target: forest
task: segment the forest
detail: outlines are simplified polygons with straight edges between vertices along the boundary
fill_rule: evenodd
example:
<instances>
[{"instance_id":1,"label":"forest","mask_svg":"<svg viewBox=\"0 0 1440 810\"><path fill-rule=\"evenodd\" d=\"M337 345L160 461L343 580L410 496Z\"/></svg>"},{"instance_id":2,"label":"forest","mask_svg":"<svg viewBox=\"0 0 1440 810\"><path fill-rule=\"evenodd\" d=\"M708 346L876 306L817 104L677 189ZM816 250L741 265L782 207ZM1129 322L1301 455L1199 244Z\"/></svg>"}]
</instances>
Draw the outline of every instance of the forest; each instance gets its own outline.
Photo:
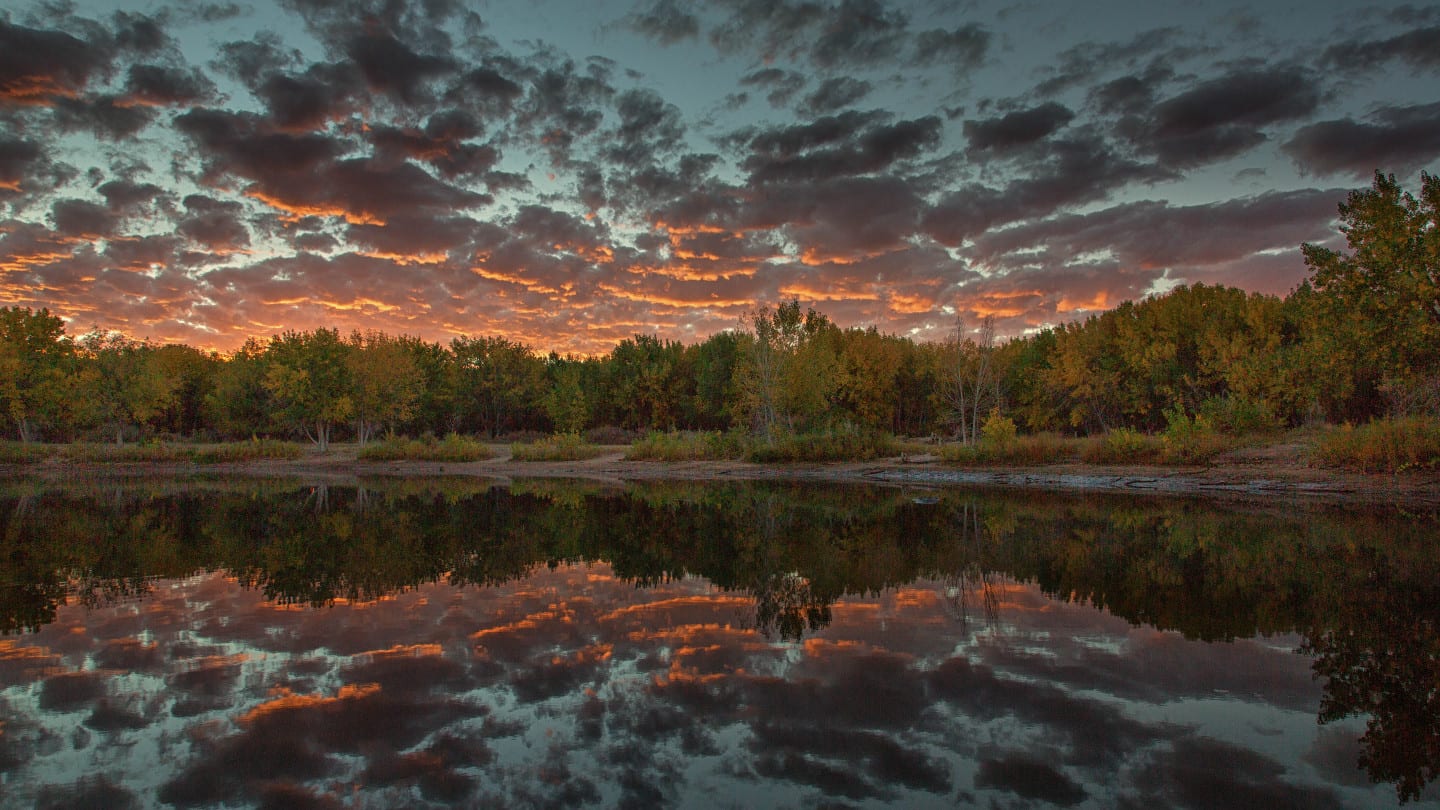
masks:
<instances>
[{"instance_id":1,"label":"forest","mask_svg":"<svg viewBox=\"0 0 1440 810\"><path fill-rule=\"evenodd\" d=\"M26 442L306 438L324 450L334 437L365 444L378 436L574 434L607 427L630 431L734 431L761 438L833 433L947 437L973 444L989 428L1024 434L1096 435L1121 430L1145 433L1189 427L1237 434L1319 423L1362 423L1395 416L1434 419L1440 408L1440 178L1422 173L1419 197L1402 189L1393 176L1377 173L1372 187L1355 191L1338 208L1348 253L1304 244L1308 278L1284 298L1220 286L1191 284L1078 321L1002 341L989 320L956 324L944 342L918 342L871 328L840 328L822 313L793 301L751 311L736 328L688 345L641 333L619 342L606 356L548 356L502 336L458 337L447 345L408 336L318 329L251 340L228 357L183 345L159 345L115 333L66 334L65 322L45 309L0 308L0 401L14 438Z\"/></svg>"}]
</instances>

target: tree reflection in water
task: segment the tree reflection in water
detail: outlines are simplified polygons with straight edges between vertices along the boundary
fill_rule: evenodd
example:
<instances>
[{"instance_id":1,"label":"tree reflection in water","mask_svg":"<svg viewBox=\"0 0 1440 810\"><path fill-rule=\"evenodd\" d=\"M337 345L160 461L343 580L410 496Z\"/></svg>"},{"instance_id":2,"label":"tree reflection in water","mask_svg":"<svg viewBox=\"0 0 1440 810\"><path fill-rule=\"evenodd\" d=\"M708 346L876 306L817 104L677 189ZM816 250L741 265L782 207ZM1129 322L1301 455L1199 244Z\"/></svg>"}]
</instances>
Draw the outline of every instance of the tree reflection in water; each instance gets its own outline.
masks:
<instances>
[{"instance_id":1,"label":"tree reflection in water","mask_svg":"<svg viewBox=\"0 0 1440 810\"><path fill-rule=\"evenodd\" d=\"M191 484L171 491L105 487L88 492L27 490L0 503L0 630L32 630L54 619L57 606L71 599L91 606L144 597L154 580L221 570L278 603L324 605L339 599L368 600L438 581L460 586L501 584L563 562L607 561L617 576L643 586L697 575L753 601L755 626L767 635L794 642L827 626L837 599L876 594L923 577L941 581L950 614L963 625L978 618L992 624L1005 582L1035 583L1049 596L1102 608L1129 621L1208 640L1247 638L1260 634L1302 633L1323 686L1322 723L1358 714L1368 718L1360 762L1373 780L1391 782L1402 799L1415 799L1435 777L1440 751L1440 556L1436 516L1290 506L1268 512L1188 500L1037 496L1032 493L943 492L936 504L919 505L898 489L777 484L652 484L621 489L556 482L518 482L509 488L444 480L306 487L271 482Z\"/></svg>"}]
</instances>

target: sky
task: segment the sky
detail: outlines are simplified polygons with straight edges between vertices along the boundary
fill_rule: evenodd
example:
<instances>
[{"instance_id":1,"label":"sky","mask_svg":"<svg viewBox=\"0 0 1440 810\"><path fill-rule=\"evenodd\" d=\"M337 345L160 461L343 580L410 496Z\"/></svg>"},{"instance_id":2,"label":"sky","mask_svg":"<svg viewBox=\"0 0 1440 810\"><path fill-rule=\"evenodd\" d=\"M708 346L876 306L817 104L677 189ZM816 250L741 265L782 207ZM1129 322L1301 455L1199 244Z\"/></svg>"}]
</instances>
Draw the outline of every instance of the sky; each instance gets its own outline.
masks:
<instances>
[{"instance_id":1,"label":"sky","mask_svg":"<svg viewBox=\"0 0 1440 810\"><path fill-rule=\"evenodd\" d=\"M1382 170L1415 190L1420 171L1440 169L1440 4L1329 2L941 2L937 0L642 0L638 2L262 1L251 3L48 3L0 10L0 305L50 309L77 335L95 328L222 351L289 329L379 330L445 342L459 335L504 335L544 352L599 354L636 332L689 342L735 326L753 309L795 299L837 322L929 340L990 315L1004 336L1067 322L1182 284L1222 284L1282 295L1306 278L1300 243L1340 244L1336 205Z\"/></svg>"}]
</instances>

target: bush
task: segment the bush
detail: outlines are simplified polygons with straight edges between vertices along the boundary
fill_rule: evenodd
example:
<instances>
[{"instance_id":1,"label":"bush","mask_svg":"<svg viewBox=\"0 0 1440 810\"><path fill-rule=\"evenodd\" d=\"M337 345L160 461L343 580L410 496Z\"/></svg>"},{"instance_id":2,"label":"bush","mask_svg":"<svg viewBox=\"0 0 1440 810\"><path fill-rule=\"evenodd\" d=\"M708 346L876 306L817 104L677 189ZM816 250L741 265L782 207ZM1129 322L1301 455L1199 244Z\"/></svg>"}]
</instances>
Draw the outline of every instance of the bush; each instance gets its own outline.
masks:
<instances>
[{"instance_id":1,"label":"bush","mask_svg":"<svg viewBox=\"0 0 1440 810\"><path fill-rule=\"evenodd\" d=\"M621 445L630 444L640 439L641 435L638 432L624 429L617 426L609 425L592 428L584 432L583 437L587 443L598 445Z\"/></svg>"},{"instance_id":2,"label":"bush","mask_svg":"<svg viewBox=\"0 0 1440 810\"><path fill-rule=\"evenodd\" d=\"M1381 419L1359 427L1347 425L1328 431L1320 436L1311 456L1320 464L1366 472L1398 472L1415 469L1432 469L1440 467L1440 420L1433 417L1405 417L1396 419Z\"/></svg>"},{"instance_id":3,"label":"bush","mask_svg":"<svg viewBox=\"0 0 1440 810\"><path fill-rule=\"evenodd\" d=\"M744 458L749 448L749 441L742 434L713 431L689 432L660 432L656 431L635 442L627 452L625 458L629 460L681 461L688 460L719 460Z\"/></svg>"},{"instance_id":4,"label":"bush","mask_svg":"<svg viewBox=\"0 0 1440 810\"><path fill-rule=\"evenodd\" d=\"M216 463L228 463L259 460L287 460L298 459L304 455L305 447L297 443L270 439L253 439L249 441L221 444L205 447L186 448L183 452L194 462L203 464Z\"/></svg>"},{"instance_id":5,"label":"bush","mask_svg":"<svg viewBox=\"0 0 1440 810\"><path fill-rule=\"evenodd\" d=\"M1215 430L1209 419L1203 415L1189 416L1177 407L1165 411L1167 427L1162 436L1163 460L1173 463L1196 463L1207 462L1227 448L1226 442Z\"/></svg>"},{"instance_id":6,"label":"bush","mask_svg":"<svg viewBox=\"0 0 1440 810\"><path fill-rule=\"evenodd\" d=\"M8 441L0 441L0 464L26 464L39 462L45 460L50 454L46 446L37 444Z\"/></svg>"},{"instance_id":7,"label":"bush","mask_svg":"<svg viewBox=\"0 0 1440 810\"><path fill-rule=\"evenodd\" d=\"M157 444L129 444L125 445L82 443L75 443L64 448L62 455L66 460L74 462L103 463L147 463L189 461L189 455L178 448Z\"/></svg>"},{"instance_id":8,"label":"bush","mask_svg":"<svg viewBox=\"0 0 1440 810\"><path fill-rule=\"evenodd\" d=\"M999 408L994 408L990 413L981 429L981 438L980 442L982 449L1002 454L1015 446L1017 442L1017 430L1014 421L1008 417L1001 415Z\"/></svg>"},{"instance_id":9,"label":"bush","mask_svg":"<svg viewBox=\"0 0 1440 810\"><path fill-rule=\"evenodd\" d=\"M759 442L752 444L746 455L749 461L763 463L843 461L865 460L896 454L897 446L893 438L886 435L872 434L853 430L839 429L832 432L795 435L783 435L767 443Z\"/></svg>"},{"instance_id":10,"label":"bush","mask_svg":"<svg viewBox=\"0 0 1440 810\"><path fill-rule=\"evenodd\" d=\"M604 454L605 449L589 443L576 433L553 435L532 444L511 444L512 458L517 461L570 461L590 459Z\"/></svg>"},{"instance_id":11,"label":"bush","mask_svg":"<svg viewBox=\"0 0 1440 810\"><path fill-rule=\"evenodd\" d=\"M1162 456L1162 447L1159 439L1129 428L1121 427L1109 431L1103 436L1092 440L1083 447L1081 455L1083 461L1096 464L1153 463L1160 461Z\"/></svg>"},{"instance_id":12,"label":"bush","mask_svg":"<svg viewBox=\"0 0 1440 810\"><path fill-rule=\"evenodd\" d=\"M1249 434L1273 432L1278 428L1278 423L1268 407L1262 403L1234 396L1208 398L1200 405L1199 414L1204 417L1220 432L1234 436L1241 436Z\"/></svg>"},{"instance_id":13,"label":"bush","mask_svg":"<svg viewBox=\"0 0 1440 810\"><path fill-rule=\"evenodd\" d=\"M442 440L437 440L431 434L419 439L391 438L368 444L357 452L357 459L364 461L421 461L461 463L488 459L492 455L488 446L476 440L451 433Z\"/></svg>"},{"instance_id":14,"label":"bush","mask_svg":"<svg viewBox=\"0 0 1440 810\"><path fill-rule=\"evenodd\" d=\"M1067 439L1052 433L1043 433L1030 436L1016 436L1010 441L987 441L982 427L982 441L975 445L948 444L941 447L939 453L941 460L949 463L1037 465L1063 461L1075 455L1078 440Z\"/></svg>"}]
</instances>

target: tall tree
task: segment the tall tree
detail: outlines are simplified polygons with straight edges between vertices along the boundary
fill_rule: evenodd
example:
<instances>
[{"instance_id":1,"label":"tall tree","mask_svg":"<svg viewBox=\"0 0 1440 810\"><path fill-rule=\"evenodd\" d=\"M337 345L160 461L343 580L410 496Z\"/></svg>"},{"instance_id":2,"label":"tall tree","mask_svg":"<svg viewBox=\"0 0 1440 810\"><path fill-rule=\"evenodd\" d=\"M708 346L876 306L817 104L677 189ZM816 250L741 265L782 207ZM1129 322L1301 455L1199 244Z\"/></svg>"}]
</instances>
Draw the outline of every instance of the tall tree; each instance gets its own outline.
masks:
<instances>
[{"instance_id":1,"label":"tall tree","mask_svg":"<svg viewBox=\"0 0 1440 810\"><path fill-rule=\"evenodd\" d=\"M1326 325L1338 348L1353 357L1354 383L1360 397L1371 391L1388 394L1392 407L1416 400L1431 408L1440 407L1440 397L1440 332L1440 178L1422 172L1419 198L1401 189L1394 176L1377 173L1371 188L1354 191L1339 207L1341 228L1351 252L1347 255L1318 245L1305 244L1302 248L1306 264L1312 271L1311 281L1326 309Z\"/></svg>"},{"instance_id":2,"label":"tall tree","mask_svg":"<svg viewBox=\"0 0 1440 810\"><path fill-rule=\"evenodd\" d=\"M498 337L461 337L452 341L451 348L456 360L458 405L462 412L473 417L479 428L493 438L509 427L533 427L539 425L545 370L543 361L524 343Z\"/></svg>"},{"instance_id":3,"label":"tall tree","mask_svg":"<svg viewBox=\"0 0 1440 810\"><path fill-rule=\"evenodd\" d=\"M349 351L346 356L352 388L350 396L353 406L357 443L362 446L381 428L408 420L413 416L423 380L412 355L400 341L378 332L353 333L348 341Z\"/></svg>"},{"instance_id":4,"label":"tall tree","mask_svg":"<svg viewBox=\"0 0 1440 810\"><path fill-rule=\"evenodd\" d=\"M281 421L299 429L323 452L328 450L333 425L349 420L355 413L353 377L348 360L351 348L339 335L338 331L320 328L310 332L288 331L272 338L266 353L268 364L264 385L272 395Z\"/></svg>"},{"instance_id":5,"label":"tall tree","mask_svg":"<svg viewBox=\"0 0 1440 810\"><path fill-rule=\"evenodd\" d=\"M67 378L73 371L74 346L64 335L64 323L45 309L34 311L27 308L0 308L0 405L14 425L22 442L36 441L43 425L56 420L67 391Z\"/></svg>"},{"instance_id":6,"label":"tall tree","mask_svg":"<svg viewBox=\"0 0 1440 810\"><path fill-rule=\"evenodd\" d=\"M117 444L123 444L126 428L142 425L171 406L180 381L160 361L156 347L148 343L136 341L115 333L91 332L80 339L85 361L91 372L86 389L96 423L113 434Z\"/></svg>"},{"instance_id":7,"label":"tall tree","mask_svg":"<svg viewBox=\"0 0 1440 810\"><path fill-rule=\"evenodd\" d=\"M266 383L269 365L266 344L252 337L217 366L214 372L211 389L204 398L204 413L207 421L220 435L232 438L241 438L265 432L271 427L275 408L272 394Z\"/></svg>"}]
</instances>

